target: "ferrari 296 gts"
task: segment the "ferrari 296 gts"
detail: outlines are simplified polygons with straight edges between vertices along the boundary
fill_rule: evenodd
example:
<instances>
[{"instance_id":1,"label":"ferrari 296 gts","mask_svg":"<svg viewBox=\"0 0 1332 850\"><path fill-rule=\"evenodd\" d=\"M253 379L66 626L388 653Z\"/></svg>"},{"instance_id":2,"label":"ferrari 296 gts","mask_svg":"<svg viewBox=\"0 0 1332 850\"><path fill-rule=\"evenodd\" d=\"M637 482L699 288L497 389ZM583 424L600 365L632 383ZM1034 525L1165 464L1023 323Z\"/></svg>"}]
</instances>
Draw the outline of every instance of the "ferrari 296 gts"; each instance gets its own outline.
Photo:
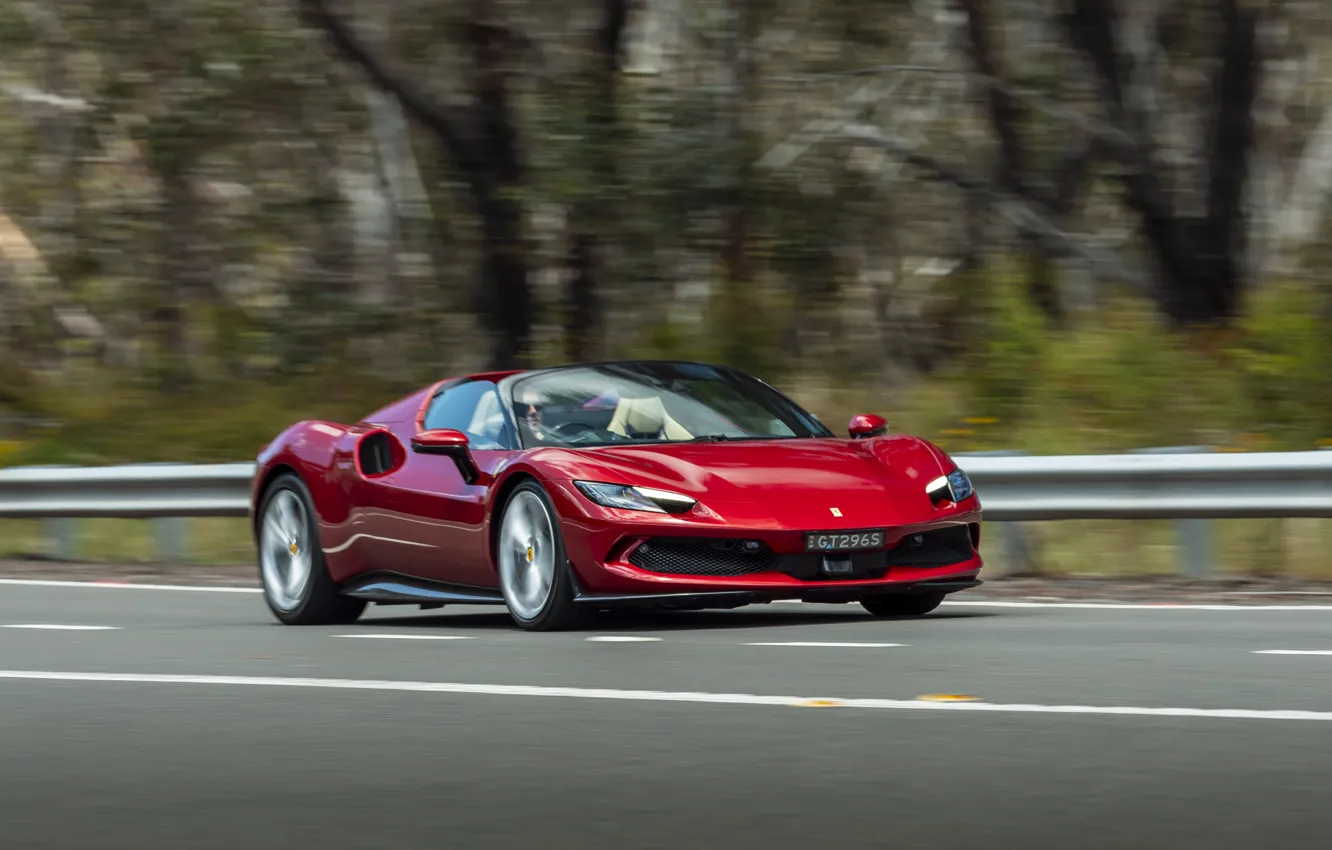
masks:
<instances>
[{"instance_id":1,"label":"ferrari 296 gts","mask_svg":"<svg viewBox=\"0 0 1332 850\"><path fill-rule=\"evenodd\" d=\"M588 613L617 606L724 608L783 600L858 602L874 616L919 616L934 610L947 594L979 585L981 507L971 482L944 451L922 438L889 433L883 418L866 414L852 418L846 440L771 385L732 367L677 361L615 361L456 377L436 383L371 413L355 424L302 420L279 435L259 454L250 511L265 600L278 621L291 625L351 623L371 602L384 605L503 604L518 627L534 631L573 627Z\"/></svg>"}]
</instances>

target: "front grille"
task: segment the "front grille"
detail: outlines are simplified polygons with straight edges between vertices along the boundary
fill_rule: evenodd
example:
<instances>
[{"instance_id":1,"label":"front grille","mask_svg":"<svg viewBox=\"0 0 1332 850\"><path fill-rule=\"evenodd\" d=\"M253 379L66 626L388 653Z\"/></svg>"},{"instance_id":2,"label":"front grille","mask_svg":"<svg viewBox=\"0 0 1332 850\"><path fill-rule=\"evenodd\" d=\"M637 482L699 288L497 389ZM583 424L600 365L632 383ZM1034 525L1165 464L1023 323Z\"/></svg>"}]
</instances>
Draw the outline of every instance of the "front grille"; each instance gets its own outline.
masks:
<instances>
[{"instance_id":1,"label":"front grille","mask_svg":"<svg viewBox=\"0 0 1332 850\"><path fill-rule=\"evenodd\" d=\"M629 563L641 569L662 574L703 576L738 576L776 570L804 581L818 581L854 578L881 578L893 567L939 568L964 562L975 556L969 526L960 525L905 535L889 550L856 551L850 554L852 570L851 574L827 575L822 572L823 554L799 552L779 555L760 542L735 539L670 537L652 538L635 549L628 558Z\"/></svg>"},{"instance_id":2,"label":"front grille","mask_svg":"<svg viewBox=\"0 0 1332 850\"><path fill-rule=\"evenodd\" d=\"M969 527L964 524L947 528L907 535L900 540L896 546L887 552L887 566L941 567L966 561L974 555Z\"/></svg>"},{"instance_id":3,"label":"front grille","mask_svg":"<svg viewBox=\"0 0 1332 850\"><path fill-rule=\"evenodd\" d=\"M743 540L704 538L653 538L636 548L629 558L629 563L641 569L659 573L706 576L738 576L773 569L777 560L773 552L761 542L749 541L749 548Z\"/></svg>"}]
</instances>

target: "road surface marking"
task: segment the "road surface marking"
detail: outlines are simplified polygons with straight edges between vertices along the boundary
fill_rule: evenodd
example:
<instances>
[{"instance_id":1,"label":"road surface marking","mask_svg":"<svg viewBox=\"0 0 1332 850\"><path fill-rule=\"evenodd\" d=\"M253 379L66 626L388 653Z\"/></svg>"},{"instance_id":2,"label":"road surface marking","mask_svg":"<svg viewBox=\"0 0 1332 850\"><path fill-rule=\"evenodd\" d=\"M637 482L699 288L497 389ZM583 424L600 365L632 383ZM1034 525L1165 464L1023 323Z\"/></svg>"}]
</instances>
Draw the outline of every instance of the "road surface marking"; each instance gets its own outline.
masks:
<instances>
[{"instance_id":1,"label":"road surface marking","mask_svg":"<svg viewBox=\"0 0 1332 850\"><path fill-rule=\"evenodd\" d=\"M1027 601L950 600L942 603L941 609L951 607L1004 608L1050 608L1100 610L1185 610L1243 612L1288 611L1321 612L1332 611L1332 605L1308 604L1258 604L1250 605L1228 604L1134 603ZM807 604L844 606L856 603L830 602L806 602L802 600L775 600L773 604Z\"/></svg>"},{"instance_id":2,"label":"road surface marking","mask_svg":"<svg viewBox=\"0 0 1332 850\"><path fill-rule=\"evenodd\" d=\"M957 600L944 602L942 607L1021 608L1054 608L1100 610L1182 610L1244 612L1325 612L1332 611L1332 604L1260 604L1248 605L1226 604L1121 603ZM43 580L31 579L0 579L0 586L6 585L17 586L91 588L108 589L229 593L263 593L260 587L223 586L202 586L104 581ZM849 605L854 603L805 603L801 600L775 600L775 604Z\"/></svg>"},{"instance_id":3,"label":"road surface marking","mask_svg":"<svg viewBox=\"0 0 1332 850\"><path fill-rule=\"evenodd\" d=\"M1208 718L1283 721L1303 720L1332 721L1332 711L1266 709L1212 709L1168 707L1018 704L886 699L849 699L779 695L634 690L441 682L197 675L95 673L21 670L0 670L0 679L75 682L273 687L531 697L559 697L579 699L787 707L807 706L814 704L860 709L1006 713Z\"/></svg>"},{"instance_id":4,"label":"road surface marking","mask_svg":"<svg viewBox=\"0 0 1332 850\"><path fill-rule=\"evenodd\" d=\"M1273 650L1264 650L1254 651L1254 654L1285 655L1310 656L1332 656L1332 650L1291 650L1275 649Z\"/></svg>"},{"instance_id":5,"label":"road surface marking","mask_svg":"<svg viewBox=\"0 0 1332 850\"><path fill-rule=\"evenodd\" d=\"M944 602L942 606L953 607L1029 608L1047 608L1105 610L1157 610L1223 611L1238 612L1291 611L1332 611L1332 605L1256 605L1210 604L1144 603L1120 603L1004 601L958 600Z\"/></svg>"},{"instance_id":6,"label":"road surface marking","mask_svg":"<svg viewBox=\"0 0 1332 850\"><path fill-rule=\"evenodd\" d=\"M0 579L0 585L50 587L64 587L114 589L202 592L231 593L262 593L261 587L167 585L161 584L144 584L124 582L100 581L73 581L16 579Z\"/></svg>"},{"instance_id":7,"label":"road surface marking","mask_svg":"<svg viewBox=\"0 0 1332 850\"><path fill-rule=\"evenodd\" d=\"M1302 591L1280 590L1278 591L1221 591L1217 595L1226 596L1241 596L1252 597L1275 596L1299 596L1303 595L1314 596L1332 596L1332 591Z\"/></svg>"},{"instance_id":8,"label":"road surface marking","mask_svg":"<svg viewBox=\"0 0 1332 850\"><path fill-rule=\"evenodd\" d=\"M121 627L96 625L73 625L51 624L7 624L0 627L4 628L15 629L49 630L86 631L119 630Z\"/></svg>"},{"instance_id":9,"label":"road surface marking","mask_svg":"<svg viewBox=\"0 0 1332 850\"><path fill-rule=\"evenodd\" d=\"M589 642L659 642L663 639L659 637L622 635L608 635L604 636L592 636L585 639Z\"/></svg>"},{"instance_id":10,"label":"road surface marking","mask_svg":"<svg viewBox=\"0 0 1332 850\"><path fill-rule=\"evenodd\" d=\"M345 634L335 635L335 637L344 638L396 640L467 640L476 639L472 636L452 635L418 634L374 633L372 634Z\"/></svg>"},{"instance_id":11,"label":"road surface marking","mask_svg":"<svg viewBox=\"0 0 1332 850\"><path fill-rule=\"evenodd\" d=\"M898 643L843 642L788 641L790 642L749 642L744 645L751 646L763 646L774 647L778 646L799 647L844 648L880 648L903 647L910 645Z\"/></svg>"}]
</instances>

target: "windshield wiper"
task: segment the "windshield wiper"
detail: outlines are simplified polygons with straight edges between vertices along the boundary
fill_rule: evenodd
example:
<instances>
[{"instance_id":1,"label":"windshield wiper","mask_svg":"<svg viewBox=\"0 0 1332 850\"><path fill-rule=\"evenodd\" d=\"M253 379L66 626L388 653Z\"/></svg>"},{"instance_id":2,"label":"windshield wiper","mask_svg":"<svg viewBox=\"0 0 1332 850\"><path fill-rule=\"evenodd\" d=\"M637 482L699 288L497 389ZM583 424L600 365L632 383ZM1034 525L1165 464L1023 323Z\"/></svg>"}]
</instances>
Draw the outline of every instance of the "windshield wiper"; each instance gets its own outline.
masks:
<instances>
[{"instance_id":1,"label":"windshield wiper","mask_svg":"<svg viewBox=\"0 0 1332 850\"><path fill-rule=\"evenodd\" d=\"M688 441L692 443L713 442L718 442L729 441L735 439L725 434L709 434L696 437Z\"/></svg>"}]
</instances>

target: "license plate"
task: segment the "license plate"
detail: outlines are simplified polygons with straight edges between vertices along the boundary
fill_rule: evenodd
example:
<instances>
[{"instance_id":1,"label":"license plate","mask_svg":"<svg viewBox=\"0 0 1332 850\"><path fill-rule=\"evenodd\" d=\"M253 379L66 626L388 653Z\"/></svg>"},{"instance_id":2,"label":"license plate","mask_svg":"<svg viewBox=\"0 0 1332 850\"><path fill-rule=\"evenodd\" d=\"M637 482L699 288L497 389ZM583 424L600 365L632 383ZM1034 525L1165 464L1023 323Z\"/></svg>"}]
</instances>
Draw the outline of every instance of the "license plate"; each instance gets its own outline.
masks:
<instances>
[{"instance_id":1,"label":"license plate","mask_svg":"<svg viewBox=\"0 0 1332 850\"><path fill-rule=\"evenodd\" d=\"M825 532L808 532L805 536L806 551L833 552L853 551L883 548L886 534L886 529L874 529L872 530Z\"/></svg>"}]
</instances>

